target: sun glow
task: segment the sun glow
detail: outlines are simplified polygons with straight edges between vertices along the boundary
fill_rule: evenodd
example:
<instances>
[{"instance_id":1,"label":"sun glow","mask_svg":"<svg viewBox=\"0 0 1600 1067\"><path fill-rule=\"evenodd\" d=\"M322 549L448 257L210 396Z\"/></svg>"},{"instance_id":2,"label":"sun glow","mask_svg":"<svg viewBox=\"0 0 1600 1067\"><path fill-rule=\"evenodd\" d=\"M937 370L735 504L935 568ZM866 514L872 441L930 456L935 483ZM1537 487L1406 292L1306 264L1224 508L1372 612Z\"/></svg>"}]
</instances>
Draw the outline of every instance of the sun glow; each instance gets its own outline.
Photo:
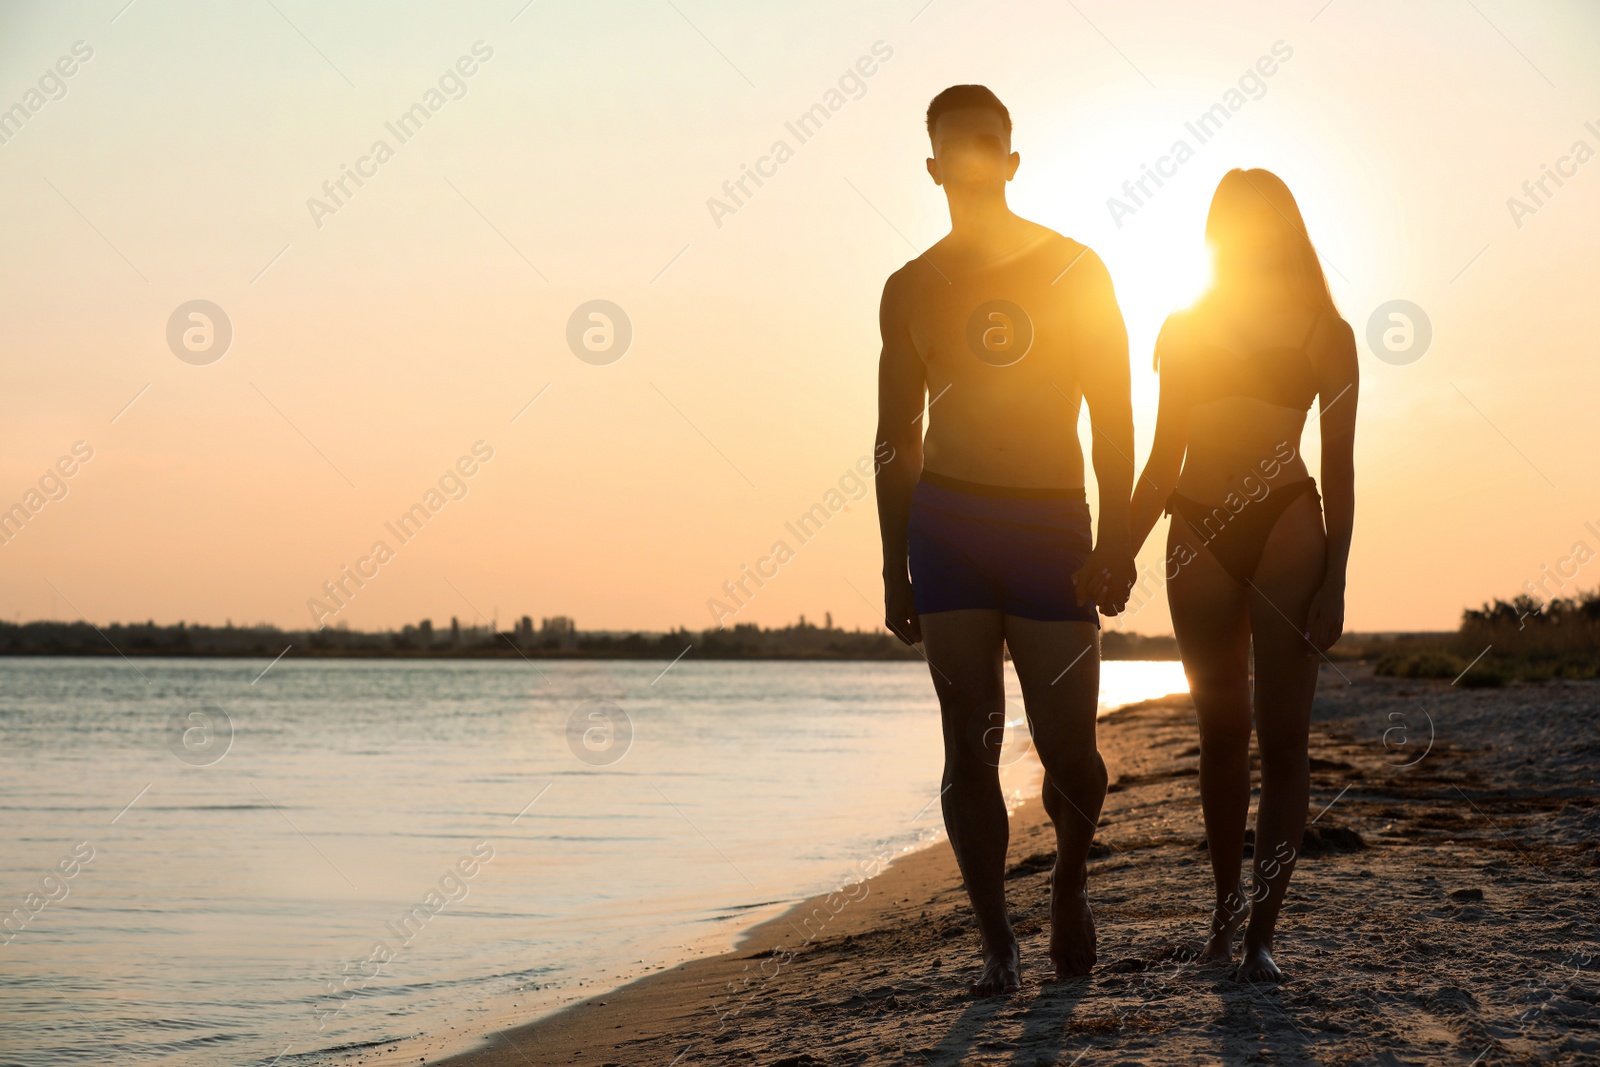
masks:
<instances>
[{"instance_id":1,"label":"sun glow","mask_svg":"<svg viewBox=\"0 0 1600 1067\"><path fill-rule=\"evenodd\" d=\"M1166 304L1169 312L1190 307L1205 293L1213 280L1213 256L1209 245L1202 244L1180 249L1175 249L1163 266L1153 284L1157 300Z\"/></svg>"},{"instance_id":2,"label":"sun glow","mask_svg":"<svg viewBox=\"0 0 1600 1067\"><path fill-rule=\"evenodd\" d=\"M1198 232L1174 239L1152 228L1149 237L1112 245L1102 253L1115 281L1118 301L1129 330L1130 350L1134 364L1148 366L1155 339L1165 318L1173 312L1192 305L1211 283L1212 261L1210 250Z\"/></svg>"}]
</instances>

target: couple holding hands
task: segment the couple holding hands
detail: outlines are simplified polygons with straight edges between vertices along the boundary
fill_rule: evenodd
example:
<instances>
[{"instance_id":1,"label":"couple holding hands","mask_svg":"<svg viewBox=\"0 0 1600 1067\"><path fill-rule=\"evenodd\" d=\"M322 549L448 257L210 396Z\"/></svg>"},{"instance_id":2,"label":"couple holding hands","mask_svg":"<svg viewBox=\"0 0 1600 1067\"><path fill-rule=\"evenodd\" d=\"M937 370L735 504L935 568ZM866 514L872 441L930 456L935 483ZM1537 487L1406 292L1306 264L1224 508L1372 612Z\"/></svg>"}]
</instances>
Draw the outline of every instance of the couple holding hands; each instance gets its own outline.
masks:
<instances>
[{"instance_id":1,"label":"couple holding hands","mask_svg":"<svg viewBox=\"0 0 1600 1067\"><path fill-rule=\"evenodd\" d=\"M1357 361L1353 331L1339 315L1294 198L1280 179L1265 170L1230 170L1218 185L1204 230L1213 254L1213 283L1195 305L1167 317L1154 348L1161 393L1151 453L1136 481L1127 334L1106 267L1089 248L1011 213L1005 192L1018 167L1008 110L985 86L961 85L944 90L928 106L929 174L948 197L951 233L888 278L881 303L878 445L897 457L877 474L887 625L905 642L922 644L940 704L944 739L943 814L980 930L985 966L972 992L988 996L1020 988L1020 956L1004 903L1008 818L998 774L1007 648L1018 676L1059 848L1051 882L1051 956L1058 978L1087 974L1097 958L1085 867L1108 784L1095 736L1099 681L1098 615L1123 612L1137 576L1133 558L1163 513L1170 514L1166 584L1175 634L1198 716L1203 819L1215 878L1216 911L1196 950L1203 960L1232 961L1241 932L1240 980L1279 980L1272 939L1304 831L1309 796L1308 727L1321 654L1340 637L1352 523ZM1242 884L1253 722L1262 763L1251 889ZM1092 537L1077 419L1087 402L1100 516ZM1300 456L1300 440L1312 402L1319 402L1322 495Z\"/></svg>"}]
</instances>

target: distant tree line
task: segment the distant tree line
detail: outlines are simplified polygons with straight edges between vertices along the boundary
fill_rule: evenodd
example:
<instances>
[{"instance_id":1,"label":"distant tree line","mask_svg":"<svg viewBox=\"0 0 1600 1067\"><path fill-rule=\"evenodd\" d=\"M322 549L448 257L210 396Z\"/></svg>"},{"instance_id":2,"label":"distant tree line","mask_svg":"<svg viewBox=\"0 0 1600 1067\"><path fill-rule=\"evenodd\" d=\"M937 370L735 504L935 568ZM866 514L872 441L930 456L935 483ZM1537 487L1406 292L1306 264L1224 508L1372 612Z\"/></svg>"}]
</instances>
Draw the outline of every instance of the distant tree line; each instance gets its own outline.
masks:
<instances>
[{"instance_id":1,"label":"distant tree line","mask_svg":"<svg viewBox=\"0 0 1600 1067\"><path fill-rule=\"evenodd\" d=\"M1376 657L1378 674L1419 678L1447 678L1471 686L1499 686L1512 679L1534 682L1558 679L1580 680L1600 678L1600 589L1547 600L1524 594L1505 600L1497 598L1477 609L1464 609L1458 632L1401 647L1393 647Z\"/></svg>"},{"instance_id":2,"label":"distant tree line","mask_svg":"<svg viewBox=\"0 0 1600 1067\"><path fill-rule=\"evenodd\" d=\"M436 628L428 621L394 630L371 632L334 628L311 631L288 631L269 625L219 627L187 624L113 623L99 627L83 622L0 623L0 655L90 656L275 657L292 645L292 656L435 658L568 658L673 659L686 651L700 659L914 660L923 655L885 631L850 630L801 622L778 629L742 623L725 629L630 632L580 631L565 616L549 619L537 630L525 616L509 632L486 626L462 626L454 618L449 629ZM1152 637L1108 631L1102 635L1103 656L1108 659L1175 659L1178 653L1172 637Z\"/></svg>"}]
</instances>

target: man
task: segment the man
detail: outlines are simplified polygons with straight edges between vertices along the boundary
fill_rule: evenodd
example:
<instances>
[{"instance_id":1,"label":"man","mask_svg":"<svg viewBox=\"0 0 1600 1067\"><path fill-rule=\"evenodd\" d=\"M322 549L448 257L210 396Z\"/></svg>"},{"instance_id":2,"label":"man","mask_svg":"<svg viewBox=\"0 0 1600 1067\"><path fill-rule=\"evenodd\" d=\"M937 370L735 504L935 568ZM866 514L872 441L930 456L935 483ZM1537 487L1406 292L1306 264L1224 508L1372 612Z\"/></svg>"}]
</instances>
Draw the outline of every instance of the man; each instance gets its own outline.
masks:
<instances>
[{"instance_id":1,"label":"man","mask_svg":"<svg viewBox=\"0 0 1600 1067\"><path fill-rule=\"evenodd\" d=\"M1010 212L1005 191L1021 160L1010 148L1010 113L987 87L962 84L936 95L926 113L933 154L926 170L948 198L951 233L888 278L882 298L878 442L894 450L876 479L884 559L886 623L905 643L923 643L941 709L945 751L943 814L983 940L983 970L971 991L981 997L1020 988L1020 956L1005 906L1004 881L1009 822L997 772L1005 713L1003 650L1008 647L1019 678L1034 745L1045 770L1043 802L1056 830L1058 851L1052 878L1050 952L1058 978L1086 974L1095 962L1095 931L1086 892L1086 863L1108 782L1095 740L1099 666L1097 609L1113 615L1124 608L1135 574L1128 529L1133 445L1126 333L1106 268L1088 248ZM1089 404L1100 509L1098 535L1091 551L1083 456L1076 428L1081 400Z\"/></svg>"}]
</instances>

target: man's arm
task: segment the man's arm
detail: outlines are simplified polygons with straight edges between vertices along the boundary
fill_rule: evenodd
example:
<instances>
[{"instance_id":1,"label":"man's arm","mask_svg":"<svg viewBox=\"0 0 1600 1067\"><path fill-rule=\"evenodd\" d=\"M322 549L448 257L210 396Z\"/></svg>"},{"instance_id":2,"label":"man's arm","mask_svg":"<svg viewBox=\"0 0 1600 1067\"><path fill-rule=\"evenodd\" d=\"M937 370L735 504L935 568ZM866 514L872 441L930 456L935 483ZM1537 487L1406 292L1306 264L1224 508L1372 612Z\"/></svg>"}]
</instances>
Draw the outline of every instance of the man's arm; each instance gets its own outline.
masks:
<instances>
[{"instance_id":1,"label":"man's arm","mask_svg":"<svg viewBox=\"0 0 1600 1067\"><path fill-rule=\"evenodd\" d=\"M1072 315L1073 345L1080 382L1089 411L1093 438L1092 459L1099 490L1098 536L1090 559L1073 578L1080 600L1092 598L1104 614L1114 615L1123 610L1136 575L1130 533L1130 504L1134 475L1134 447L1127 334L1108 271L1096 253L1086 250L1073 268Z\"/></svg>"},{"instance_id":2,"label":"man's arm","mask_svg":"<svg viewBox=\"0 0 1600 1067\"><path fill-rule=\"evenodd\" d=\"M883 572L886 624L905 644L921 641L908 567L908 531L911 497L922 470L922 420L926 394L925 369L906 328L901 286L893 275L885 285L880 307L881 356L879 366L878 407L879 414L874 452L877 470L875 482L883 556Z\"/></svg>"},{"instance_id":3,"label":"man's arm","mask_svg":"<svg viewBox=\"0 0 1600 1067\"><path fill-rule=\"evenodd\" d=\"M1325 651L1337 641L1343 630L1346 571L1353 532L1354 502L1353 448L1356 424L1358 384L1358 360L1353 331L1345 321L1337 319L1316 361L1319 381L1322 491L1324 495L1327 538L1327 553L1323 584L1313 599L1308 615L1307 636L1314 646Z\"/></svg>"}]
</instances>

